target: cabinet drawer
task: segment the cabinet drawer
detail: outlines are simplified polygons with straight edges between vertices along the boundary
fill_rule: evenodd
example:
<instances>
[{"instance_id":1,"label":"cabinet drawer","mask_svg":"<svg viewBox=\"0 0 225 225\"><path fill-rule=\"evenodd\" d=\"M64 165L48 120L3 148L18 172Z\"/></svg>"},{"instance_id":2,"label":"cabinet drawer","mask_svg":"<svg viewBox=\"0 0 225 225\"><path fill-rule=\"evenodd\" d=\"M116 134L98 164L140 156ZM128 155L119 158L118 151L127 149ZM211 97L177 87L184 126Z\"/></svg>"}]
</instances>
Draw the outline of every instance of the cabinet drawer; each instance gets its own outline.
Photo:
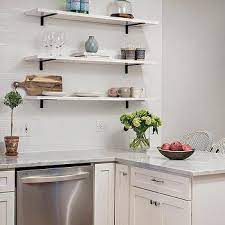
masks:
<instances>
[{"instance_id":1,"label":"cabinet drawer","mask_svg":"<svg viewBox=\"0 0 225 225\"><path fill-rule=\"evenodd\" d=\"M13 171L0 171L0 193L3 192L5 192L14 191L15 187L15 172Z\"/></svg>"},{"instance_id":2,"label":"cabinet drawer","mask_svg":"<svg viewBox=\"0 0 225 225\"><path fill-rule=\"evenodd\" d=\"M164 194L180 198L187 200L191 200L191 180L188 178L169 174L161 172L142 169L140 168L131 168L131 185L134 186Z\"/></svg>"}]
</instances>

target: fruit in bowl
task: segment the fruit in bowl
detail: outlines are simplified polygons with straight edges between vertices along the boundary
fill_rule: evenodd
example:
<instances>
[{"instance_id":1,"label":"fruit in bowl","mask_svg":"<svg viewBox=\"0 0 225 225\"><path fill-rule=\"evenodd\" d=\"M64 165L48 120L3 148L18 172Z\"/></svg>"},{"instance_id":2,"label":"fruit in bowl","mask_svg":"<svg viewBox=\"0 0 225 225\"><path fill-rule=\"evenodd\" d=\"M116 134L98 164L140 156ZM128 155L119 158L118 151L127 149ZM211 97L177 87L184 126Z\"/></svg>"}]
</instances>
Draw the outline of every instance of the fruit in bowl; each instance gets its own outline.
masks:
<instances>
[{"instance_id":1,"label":"fruit in bowl","mask_svg":"<svg viewBox=\"0 0 225 225\"><path fill-rule=\"evenodd\" d=\"M171 151L181 151L182 149L182 144L178 141L171 143L170 148Z\"/></svg>"},{"instance_id":2,"label":"fruit in bowl","mask_svg":"<svg viewBox=\"0 0 225 225\"><path fill-rule=\"evenodd\" d=\"M177 141L170 144L168 143L163 144L161 147L158 147L159 152L164 156L170 159L175 160L183 160L189 158L194 152L194 150L191 146L187 144L182 144L181 142Z\"/></svg>"},{"instance_id":3,"label":"fruit in bowl","mask_svg":"<svg viewBox=\"0 0 225 225\"><path fill-rule=\"evenodd\" d=\"M164 143L166 144L163 144L161 148L164 150L170 150L170 144L168 143Z\"/></svg>"}]
</instances>

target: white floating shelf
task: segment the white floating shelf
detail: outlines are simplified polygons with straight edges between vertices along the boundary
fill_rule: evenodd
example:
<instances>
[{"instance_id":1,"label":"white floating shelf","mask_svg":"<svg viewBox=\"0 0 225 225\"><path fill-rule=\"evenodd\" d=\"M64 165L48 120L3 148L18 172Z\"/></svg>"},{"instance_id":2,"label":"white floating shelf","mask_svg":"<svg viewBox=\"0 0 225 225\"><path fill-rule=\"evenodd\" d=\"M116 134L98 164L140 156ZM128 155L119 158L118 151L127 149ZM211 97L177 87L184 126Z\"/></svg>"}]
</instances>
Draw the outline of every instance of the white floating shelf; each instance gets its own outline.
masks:
<instances>
[{"instance_id":1,"label":"white floating shelf","mask_svg":"<svg viewBox=\"0 0 225 225\"><path fill-rule=\"evenodd\" d=\"M123 65L127 67L129 66L140 65L152 65L156 64L156 62L144 60L128 60L118 59L104 58L76 57L51 57L40 55L33 55L35 56L25 57L24 59L25 61L32 62L36 62L40 63L40 70L43 70L43 63L47 62L52 61L63 63L70 63L89 64L93 64L112 65Z\"/></svg>"},{"instance_id":2,"label":"white floating shelf","mask_svg":"<svg viewBox=\"0 0 225 225\"><path fill-rule=\"evenodd\" d=\"M149 99L147 98L131 98L113 97L64 97L46 96L27 96L26 95L25 100L47 100L64 101L114 101L118 102L131 101L146 101Z\"/></svg>"},{"instance_id":3,"label":"white floating shelf","mask_svg":"<svg viewBox=\"0 0 225 225\"><path fill-rule=\"evenodd\" d=\"M150 100L147 98L129 98L111 97L63 97L45 96L27 96L23 99L28 100L35 100L40 101L40 108L43 108L43 101L53 100L56 101L93 101L115 102L126 102L126 105L127 109L129 107L128 102L141 102Z\"/></svg>"},{"instance_id":4,"label":"white floating shelf","mask_svg":"<svg viewBox=\"0 0 225 225\"><path fill-rule=\"evenodd\" d=\"M24 60L27 61L33 62L50 61L63 62L63 63L67 62L71 62L85 64L106 64L126 65L137 65L135 64L142 65L147 65L156 64L155 62L143 60L127 60L121 59L103 58L98 58L92 57L94 58L88 57L69 57L71 56L65 57L50 57L39 55L33 55L35 56L25 57Z\"/></svg>"},{"instance_id":5,"label":"white floating shelf","mask_svg":"<svg viewBox=\"0 0 225 225\"><path fill-rule=\"evenodd\" d=\"M41 8L37 8L25 12L25 15L32 16L40 17L42 21L41 20L41 25L44 25L44 18L49 17L56 19L67 20L73 20L83 22L99 23L116 25L129 26L133 26L152 25L156 25L160 23L157 21L153 21L138 19L131 19L114 17L98 15L87 14L77 13L65 11L55 10Z\"/></svg>"}]
</instances>

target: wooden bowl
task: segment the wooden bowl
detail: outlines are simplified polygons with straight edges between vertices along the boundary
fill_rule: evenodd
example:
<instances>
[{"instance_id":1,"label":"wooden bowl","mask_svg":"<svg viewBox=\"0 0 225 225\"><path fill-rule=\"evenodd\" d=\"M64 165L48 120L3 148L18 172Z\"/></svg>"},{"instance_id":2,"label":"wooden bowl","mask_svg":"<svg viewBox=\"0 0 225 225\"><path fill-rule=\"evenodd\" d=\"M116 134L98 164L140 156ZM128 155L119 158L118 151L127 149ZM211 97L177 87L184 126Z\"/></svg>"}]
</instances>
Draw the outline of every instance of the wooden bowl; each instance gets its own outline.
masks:
<instances>
[{"instance_id":1,"label":"wooden bowl","mask_svg":"<svg viewBox=\"0 0 225 225\"><path fill-rule=\"evenodd\" d=\"M158 148L159 152L164 156L169 159L174 160L184 160L188 158L193 154L195 150L194 149L189 151L176 151L164 150L159 147Z\"/></svg>"}]
</instances>

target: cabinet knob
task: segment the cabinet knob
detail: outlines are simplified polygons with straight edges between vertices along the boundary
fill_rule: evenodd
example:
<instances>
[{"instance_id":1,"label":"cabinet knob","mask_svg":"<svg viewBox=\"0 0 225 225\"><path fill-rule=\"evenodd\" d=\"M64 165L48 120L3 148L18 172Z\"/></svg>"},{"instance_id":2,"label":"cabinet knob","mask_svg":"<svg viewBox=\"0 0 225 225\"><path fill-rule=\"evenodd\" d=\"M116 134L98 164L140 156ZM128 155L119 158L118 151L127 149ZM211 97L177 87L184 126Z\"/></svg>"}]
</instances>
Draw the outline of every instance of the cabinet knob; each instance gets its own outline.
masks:
<instances>
[{"instance_id":1,"label":"cabinet knob","mask_svg":"<svg viewBox=\"0 0 225 225\"><path fill-rule=\"evenodd\" d=\"M127 176L129 174L125 172L122 172L123 177L124 176Z\"/></svg>"},{"instance_id":2,"label":"cabinet knob","mask_svg":"<svg viewBox=\"0 0 225 225\"><path fill-rule=\"evenodd\" d=\"M156 207L159 207L160 205L160 203L156 201L154 203Z\"/></svg>"},{"instance_id":3,"label":"cabinet knob","mask_svg":"<svg viewBox=\"0 0 225 225\"><path fill-rule=\"evenodd\" d=\"M148 202L152 205L155 203L153 202L155 201L151 200Z\"/></svg>"},{"instance_id":4,"label":"cabinet knob","mask_svg":"<svg viewBox=\"0 0 225 225\"><path fill-rule=\"evenodd\" d=\"M155 178L152 178L151 181L152 181L159 184L164 184L164 182L165 181L161 180Z\"/></svg>"}]
</instances>

